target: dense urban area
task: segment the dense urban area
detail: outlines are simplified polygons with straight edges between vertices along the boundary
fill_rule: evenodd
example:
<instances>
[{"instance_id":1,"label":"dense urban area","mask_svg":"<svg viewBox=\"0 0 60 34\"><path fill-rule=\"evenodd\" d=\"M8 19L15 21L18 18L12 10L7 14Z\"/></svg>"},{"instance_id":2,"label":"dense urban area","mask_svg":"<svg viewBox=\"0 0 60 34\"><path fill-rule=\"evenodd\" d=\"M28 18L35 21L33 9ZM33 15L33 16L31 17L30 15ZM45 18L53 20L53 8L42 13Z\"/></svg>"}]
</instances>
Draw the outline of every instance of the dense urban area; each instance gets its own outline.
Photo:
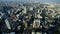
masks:
<instances>
[{"instance_id":1,"label":"dense urban area","mask_svg":"<svg viewBox=\"0 0 60 34\"><path fill-rule=\"evenodd\" d=\"M59 34L60 32L60 3L27 3L13 2L0 2L0 34Z\"/></svg>"}]
</instances>

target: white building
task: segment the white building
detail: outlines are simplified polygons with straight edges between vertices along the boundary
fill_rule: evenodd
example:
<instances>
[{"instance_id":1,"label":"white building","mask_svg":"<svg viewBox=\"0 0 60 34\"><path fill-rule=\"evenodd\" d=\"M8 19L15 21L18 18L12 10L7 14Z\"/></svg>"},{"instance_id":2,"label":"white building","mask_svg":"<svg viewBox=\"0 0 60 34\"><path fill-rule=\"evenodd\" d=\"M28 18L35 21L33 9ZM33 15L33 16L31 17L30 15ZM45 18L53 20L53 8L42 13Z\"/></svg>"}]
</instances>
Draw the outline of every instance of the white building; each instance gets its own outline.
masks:
<instances>
[{"instance_id":1,"label":"white building","mask_svg":"<svg viewBox=\"0 0 60 34\"><path fill-rule=\"evenodd\" d=\"M35 19L33 23L33 28L39 28L40 24L40 19Z\"/></svg>"}]
</instances>

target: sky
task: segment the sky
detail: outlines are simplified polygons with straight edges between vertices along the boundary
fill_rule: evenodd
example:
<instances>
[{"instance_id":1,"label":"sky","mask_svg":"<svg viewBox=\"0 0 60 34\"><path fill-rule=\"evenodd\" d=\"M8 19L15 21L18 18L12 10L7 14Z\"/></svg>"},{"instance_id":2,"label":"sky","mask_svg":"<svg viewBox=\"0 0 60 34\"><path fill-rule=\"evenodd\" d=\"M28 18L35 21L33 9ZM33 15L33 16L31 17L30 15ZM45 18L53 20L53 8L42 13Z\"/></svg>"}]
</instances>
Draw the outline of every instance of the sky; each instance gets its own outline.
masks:
<instances>
[{"instance_id":1,"label":"sky","mask_svg":"<svg viewBox=\"0 0 60 34\"><path fill-rule=\"evenodd\" d=\"M47 3L52 2L60 2L60 0L0 0L1 1L18 1L25 2L23 1L28 2L44 2L42 3L47 2L49 2Z\"/></svg>"}]
</instances>

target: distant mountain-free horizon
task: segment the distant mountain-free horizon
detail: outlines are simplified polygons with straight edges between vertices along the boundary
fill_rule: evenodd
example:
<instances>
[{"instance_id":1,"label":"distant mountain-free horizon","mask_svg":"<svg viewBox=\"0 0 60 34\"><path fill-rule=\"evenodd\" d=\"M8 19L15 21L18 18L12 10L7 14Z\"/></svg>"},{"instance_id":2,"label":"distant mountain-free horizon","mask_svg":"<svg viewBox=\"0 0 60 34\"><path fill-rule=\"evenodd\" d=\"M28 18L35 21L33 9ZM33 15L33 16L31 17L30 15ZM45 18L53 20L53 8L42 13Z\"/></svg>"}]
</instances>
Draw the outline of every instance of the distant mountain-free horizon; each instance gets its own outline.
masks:
<instances>
[{"instance_id":1,"label":"distant mountain-free horizon","mask_svg":"<svg viewBox=\"0 0 60 34\"><path fill-rule=\"evenodd\" d=\"M10 1L19 2L17 1L22 2L35 2L46 3L60 3L60 0L0 0L1 1Z\"/></svg>"}]
</instances>

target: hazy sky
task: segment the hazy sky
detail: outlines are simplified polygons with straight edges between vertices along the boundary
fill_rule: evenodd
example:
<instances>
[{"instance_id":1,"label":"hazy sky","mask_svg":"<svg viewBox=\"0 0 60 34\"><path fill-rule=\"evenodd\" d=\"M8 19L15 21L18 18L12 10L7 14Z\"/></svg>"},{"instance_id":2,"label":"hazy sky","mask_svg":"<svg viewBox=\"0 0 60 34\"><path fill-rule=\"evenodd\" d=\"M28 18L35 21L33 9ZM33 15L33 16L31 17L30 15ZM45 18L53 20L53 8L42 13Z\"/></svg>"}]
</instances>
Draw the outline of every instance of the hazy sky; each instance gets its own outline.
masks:
<instances>
[{"instance_id":1,"label":"hazy sky","mask_svg":"<svg viewBox=\"0 0 60 34\"><path fill-rule=\"evenodd\" d=\"M19 1L24 2L22 1L33 2L60 2L60 0L0 0L1 1Z\"/></svg>"}]
</instances>

